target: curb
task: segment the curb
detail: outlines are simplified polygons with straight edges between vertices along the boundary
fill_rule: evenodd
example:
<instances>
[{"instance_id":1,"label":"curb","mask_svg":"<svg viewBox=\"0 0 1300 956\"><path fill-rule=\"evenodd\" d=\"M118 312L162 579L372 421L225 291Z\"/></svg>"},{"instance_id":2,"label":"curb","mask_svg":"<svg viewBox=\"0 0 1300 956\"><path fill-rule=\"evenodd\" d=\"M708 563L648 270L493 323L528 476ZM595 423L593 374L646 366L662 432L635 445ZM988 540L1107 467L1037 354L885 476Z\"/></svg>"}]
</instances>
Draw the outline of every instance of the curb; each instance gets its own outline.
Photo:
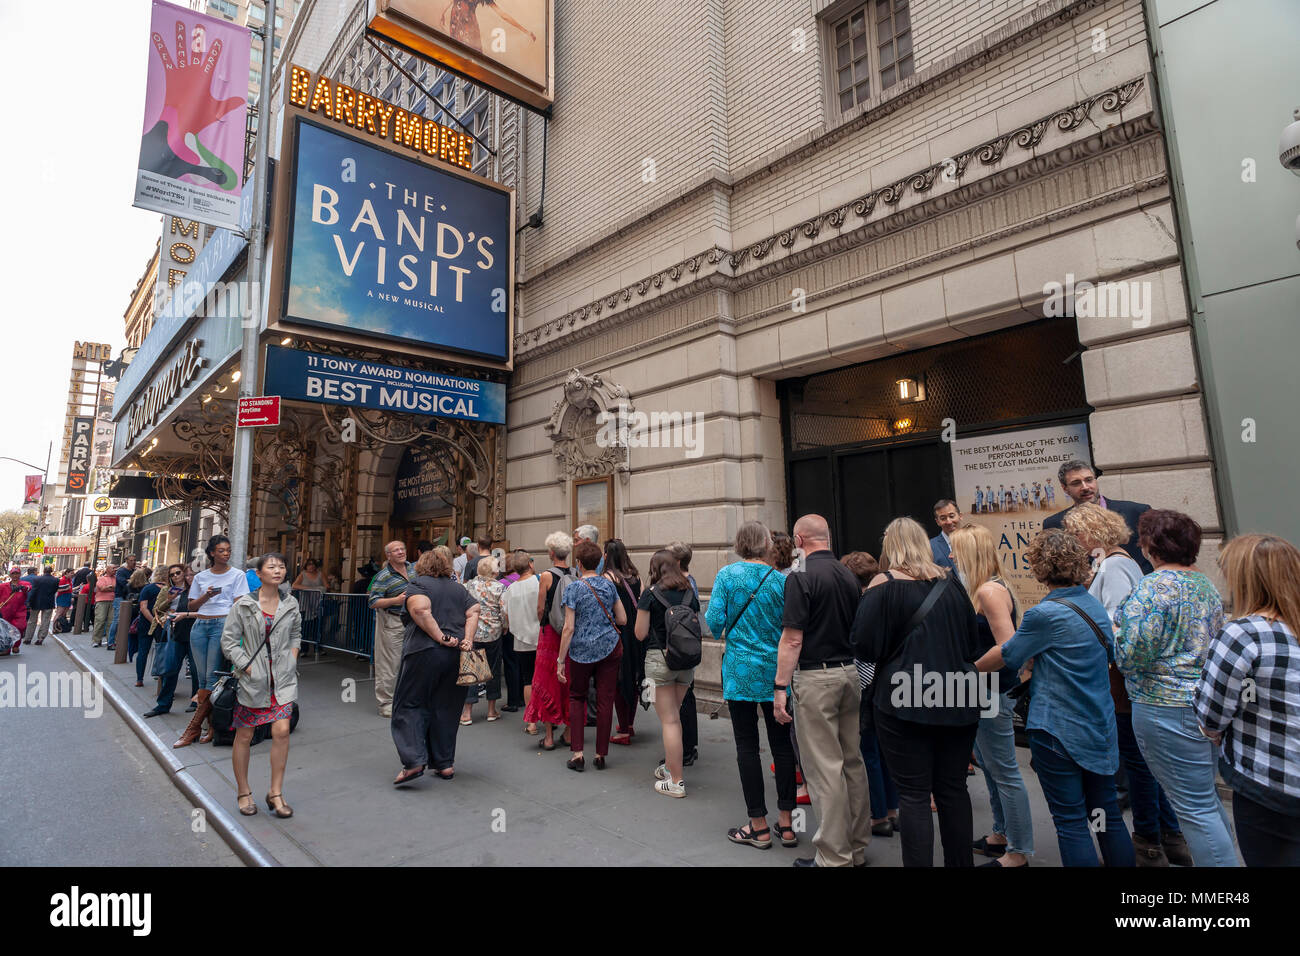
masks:
<instances>
[{"instance_id":1,"label":"curb","mask_svg":"<svg viewBox=\"0 0 1300 956\"><path fill-rule=\"evenodd\" d=\"M92 675L101 692L118 714L147 748L175 786L194 805L203 810L206 819L231 850L248 866L273 867L282 865L261 843L249 835L234 819L225 807L200 785L174 754L156 736L118 691L108 685L102 673L52 631L50 635L81 670Z\"/></svg>"}]
</instances>

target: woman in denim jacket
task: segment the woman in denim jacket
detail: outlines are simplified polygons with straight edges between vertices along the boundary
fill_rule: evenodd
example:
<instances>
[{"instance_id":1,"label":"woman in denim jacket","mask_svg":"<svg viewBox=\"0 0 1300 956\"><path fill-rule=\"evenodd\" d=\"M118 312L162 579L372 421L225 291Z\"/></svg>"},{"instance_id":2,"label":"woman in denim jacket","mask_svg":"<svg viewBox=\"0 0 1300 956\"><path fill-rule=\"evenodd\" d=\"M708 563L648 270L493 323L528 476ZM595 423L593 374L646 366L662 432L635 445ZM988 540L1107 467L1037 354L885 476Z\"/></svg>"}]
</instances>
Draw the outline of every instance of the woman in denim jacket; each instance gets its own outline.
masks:
<instances>
[{"instance_id":1,"label":"woman in denim jacket","mask_svg":"<svg viewBox=\"0 0 1300 956\"><path fill-rule=\"evenodd\" d=\"M1034 768L1053 817L1063 866L1098 866L1092 838L1093 827L1102 827L1097 834L1105 866L1135 867L1135 851L1119 808L1114 776L1119 766L1117 729L1108 668L1113 652L1107 636L1110 630L1105 608L1082 586L1091 573L1088 553L1074 537L1059 529L1044 530L1025 553L1034 577L1052 589L1040 603L1026 611L1015 634L975 662L979 671L996 671L1007 665L1019 671L1032 656L1034 661L1027 729Z\"/></svg>"}]
</instances>

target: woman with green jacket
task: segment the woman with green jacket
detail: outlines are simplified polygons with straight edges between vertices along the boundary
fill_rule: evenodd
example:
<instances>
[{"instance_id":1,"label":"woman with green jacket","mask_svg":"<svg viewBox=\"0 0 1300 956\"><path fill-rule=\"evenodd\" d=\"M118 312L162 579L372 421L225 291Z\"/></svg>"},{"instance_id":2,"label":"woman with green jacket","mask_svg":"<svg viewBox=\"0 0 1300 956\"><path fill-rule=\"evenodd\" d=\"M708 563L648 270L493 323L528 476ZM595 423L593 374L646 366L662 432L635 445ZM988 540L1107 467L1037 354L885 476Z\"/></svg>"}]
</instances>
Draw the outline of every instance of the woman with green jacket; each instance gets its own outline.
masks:
<instances>
[{"instance_id":1,"label":"woman with green jacket","mask_svg":"<svg viewBox=\"0 0 1300 956\"><path fill-rule=\"evenodd\" d=\"M268 553L255 562L262 587L237 599L226 619L221 638L222 653L232 662L232 671L239 677L237 702L232 719L236 734L232 750L232 763L237 785L240 814L250 816L258 813L248 782L250 750L254 727L271 723L271 786L266 798L267 808L279 818L290 818L294 811L283 801L282 790L288 752L292 706L297 696L297 662L301 641L301 615L298 603L288 591L280 591L288 570L284 557L277 553Z\"/></svg>"}]
</instances>

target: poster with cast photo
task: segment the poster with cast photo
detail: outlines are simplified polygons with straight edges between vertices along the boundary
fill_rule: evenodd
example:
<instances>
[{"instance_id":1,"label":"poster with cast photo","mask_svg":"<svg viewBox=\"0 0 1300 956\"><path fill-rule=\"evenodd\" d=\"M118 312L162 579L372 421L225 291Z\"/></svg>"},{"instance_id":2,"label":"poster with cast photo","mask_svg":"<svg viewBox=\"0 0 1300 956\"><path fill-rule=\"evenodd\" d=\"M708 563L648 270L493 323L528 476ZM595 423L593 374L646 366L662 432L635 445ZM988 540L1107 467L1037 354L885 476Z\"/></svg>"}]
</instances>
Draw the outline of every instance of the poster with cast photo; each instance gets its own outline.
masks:
<instances>
[{"instance_id":1,"label":"poster with cast photo","mask_svg":"<svg viewBox=\"0 0 1300 956\"><path fill-rule=\"evenodd\" d=\"M239 229L252 35L246 28L163 2L153 2L144 116L134 206L217 226Z\"/></svg>"},{"instance_id":2,"label":"poster with cast photo","mask_svg":"<svg viewBox=\"0 0 1300 956\"><path fill-rule=\"evenodd\" d=\"M980 524L992 533L999 555L1005 579L1012 589L1021 612L1040 601L1048 590L1034 579L1023 555L1042 528L1043 518L1065 509L1070 503L1057 482L1058 467L1069 459L1090 459L1087 424L1079 423L998 433L954 440L951 447L955 494L965 524Z\"/></svg>"}]
</instances>

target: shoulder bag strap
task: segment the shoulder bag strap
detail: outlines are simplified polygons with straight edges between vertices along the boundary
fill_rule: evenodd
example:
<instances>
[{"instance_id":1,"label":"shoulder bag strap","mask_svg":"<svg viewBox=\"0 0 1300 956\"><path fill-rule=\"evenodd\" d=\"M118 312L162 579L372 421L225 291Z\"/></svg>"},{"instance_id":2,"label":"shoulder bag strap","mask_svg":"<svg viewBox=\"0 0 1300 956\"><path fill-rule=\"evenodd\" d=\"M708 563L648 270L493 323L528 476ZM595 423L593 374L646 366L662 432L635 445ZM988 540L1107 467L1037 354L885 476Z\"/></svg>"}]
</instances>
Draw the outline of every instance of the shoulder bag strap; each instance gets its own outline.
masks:
<instances>
[{"instance_id":1,"label":"shoulder bag strap","mask_svg":"<svg viewBox=\"0 0 1300 956\"><path fill-rule=\"evenodd\" d=\"M1049 598L1048 601L1066 606L1076 613L1087 622L1106 651L1109 659L1112 653L1110 642L1105 636L1094 620L1077 605L1070 601L1058 598Z\"/></svg>"},{"instance_id":2,"label":"shoulder bag strap","mask_svg":"<svg viewBox=\"0 0 1300 956\"><path fill-rule=\"evenodd\" d=\"M724 628L721 639L725 641L727 636L730 632L740 621L753 599L762 588L768 578L775 570L775 567L769 569L760 581L757 587L751 592L734 620Z\"/></svg>"},{"instance_id":3,"label":"shoulder bag strap","mask_svg":"<svg viewBox=\"0 0 1300 956\"><path fill-rule=\"evenodd\" d=\"M606 606L605 606L598 593L586 578L578 578L587 588L592 594L604 613L611 626L618 630L618 625Z\"/></svg>"},{"instance_id":4,"label":"shoulder bag strap","mask_svg":"<svg viewBox=\"0 0 1300 956\"><path fill-rule=\"evenodd\" d=\"M250 663L255 660L262 647L268 643L270 635L268 632L262 642L250 657ZM257 613L260 621L262 614L261 616L260 604ZM270 651L268 647L268 658L270 661ZM265 626L263 622L263 630L265 630ZM232 607L232 614L234 611L234 607Z\"/></svg>"},{"instance_id":5,"label":"shoulder bag strap","mask_svg":"<svg viewBox=\"0 0 1300 956\"><path fill-rule=\"evenodd\" d=\"M897 652L891 656L890 660L902 654L911 636L923 622L937 602L950 581L950 576L946 575L935 581L924 600L907 624L903 639Z\"/></svg>"}]
</instances>

